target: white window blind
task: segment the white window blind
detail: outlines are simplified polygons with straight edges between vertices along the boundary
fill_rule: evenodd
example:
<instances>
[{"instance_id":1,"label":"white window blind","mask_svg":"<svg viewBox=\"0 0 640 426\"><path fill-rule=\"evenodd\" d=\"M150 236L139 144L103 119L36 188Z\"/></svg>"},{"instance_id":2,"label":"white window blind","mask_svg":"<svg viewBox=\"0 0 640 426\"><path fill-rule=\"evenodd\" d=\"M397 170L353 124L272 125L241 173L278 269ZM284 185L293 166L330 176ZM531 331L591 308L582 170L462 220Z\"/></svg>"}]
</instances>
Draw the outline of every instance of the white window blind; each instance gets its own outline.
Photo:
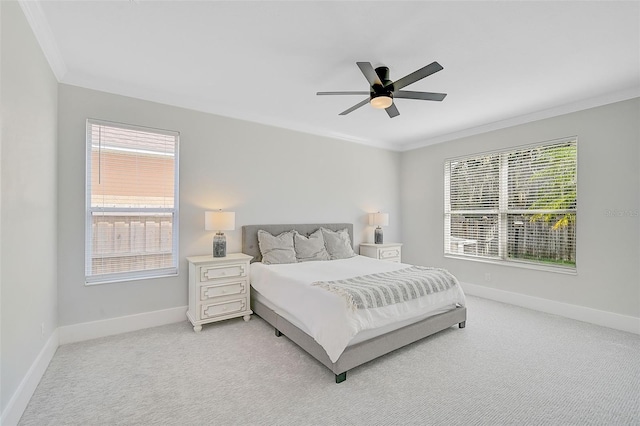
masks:
<instances>
[{"instance_id":1,"label":"white window blind","mask_svg":"<svg viewBox=\"0 0 640 426\"><path fill-rule=\"evenodd\" d=\"M178 223L178 155L179 133L95 120L87 120L86 201L86 229L85 274L87 284L146 278L177 274Z\"/></svg>"},{"instance_id":2,"label":"white window blind","mask_svg":"<svg viewBox=\"0 0 640 426\"><path fill-rule=\"evenodd\" d=\"M451 159L445 162L445 254L498 260L523 262L561 268L575 269L577 201L577 142L575 137L511 150Z\"/></svg>"}]
</instances>

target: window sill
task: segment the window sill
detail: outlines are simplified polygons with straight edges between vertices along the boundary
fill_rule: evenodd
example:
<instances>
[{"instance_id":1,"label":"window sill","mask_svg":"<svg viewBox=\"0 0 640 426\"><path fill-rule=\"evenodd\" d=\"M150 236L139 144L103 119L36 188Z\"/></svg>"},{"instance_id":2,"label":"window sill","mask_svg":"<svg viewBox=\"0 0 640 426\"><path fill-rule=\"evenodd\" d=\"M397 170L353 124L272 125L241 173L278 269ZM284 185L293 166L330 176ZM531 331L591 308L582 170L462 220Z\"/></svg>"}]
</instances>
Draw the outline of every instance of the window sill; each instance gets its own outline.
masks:
<instances>
[{"instance_id":1,"label":"window sill","mask_svg":"<svg viewBox=\"0 0 640 426\"><path fill-rule=\"evenodd\" d=\"M445 258L457 259L462 260L505 266L549 272L571 275L577 275L577 268L547 265L535 264L529 262L513 260L507 260L491 259L472 256L467 256L451 254L444 254Z\"/></svg>"}]
</instances>

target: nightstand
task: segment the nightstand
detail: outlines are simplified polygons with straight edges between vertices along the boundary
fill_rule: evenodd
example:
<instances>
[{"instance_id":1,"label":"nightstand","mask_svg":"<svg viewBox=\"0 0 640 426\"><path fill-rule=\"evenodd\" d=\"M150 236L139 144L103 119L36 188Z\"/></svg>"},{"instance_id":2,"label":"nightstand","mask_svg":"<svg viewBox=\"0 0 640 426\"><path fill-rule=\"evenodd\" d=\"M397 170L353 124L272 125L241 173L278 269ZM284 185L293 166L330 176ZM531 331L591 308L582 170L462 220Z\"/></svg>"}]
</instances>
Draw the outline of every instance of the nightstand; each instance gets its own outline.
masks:
<instances>
[{"instance_id":1,"label":"nightstand","mask_svg":"<svg viewBox=\"0 0 640 426\"><path fill-rule=\"evenodd\" d=\"M250 309L250 295L249 272L251 256L239 252L222 257L202 256L188 257L189 267L189 305L187 316L193 325L194 331L198 332L202 330L202 324L214 322L242 316L248 322L252 313Z\"/></svg>"},{"instance_id":2,"label":"nightstand","mask_svg":"<svg viewBox=\"0 0 640 426\"><path fill-rule=\"evenodd\" d=\"M376 259L397 262L401 262L401 243L386 243L382 244L366 243L361 243L359 249L360 255L371 257Z\"/></svg>"}]
</instances>

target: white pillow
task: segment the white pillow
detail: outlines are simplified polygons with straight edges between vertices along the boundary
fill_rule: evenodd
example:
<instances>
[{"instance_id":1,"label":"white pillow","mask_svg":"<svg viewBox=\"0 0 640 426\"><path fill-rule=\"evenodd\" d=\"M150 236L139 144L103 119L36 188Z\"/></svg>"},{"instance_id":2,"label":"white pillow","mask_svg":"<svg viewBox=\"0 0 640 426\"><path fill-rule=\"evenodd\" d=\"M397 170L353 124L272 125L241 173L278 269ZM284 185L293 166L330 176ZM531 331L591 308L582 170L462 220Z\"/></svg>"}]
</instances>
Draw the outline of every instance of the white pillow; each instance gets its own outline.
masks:
<instances>
[{"instance_id":1,"label":"white pillow","mask_svg":"<svg viewBox=\"0 0 640 426\"><path fill-rule=\"evenodd\" d=\"M294 230L294 246L297 262L315 261L325 261L331 259L325 247L323 235L320 229L318 229L307 237Z\"/></svg>"},{"instance_id":2,"label":"white pillow","mask_svg":"<svg viewBox=\"0 0 640 426\"><path fill-rule=\"evenodd\" d=\"M325 246L330 256L331 260L350 258L356 256L356 253L352 249L350 237L347 228L337 231L333 231L325 228L321 228L325 243Z\"/></svg>"},{"instance_id":3,"label":"white pillow","mask_svg":"<svg viewBox=\"0 0 640 426\"><path fill-rule=\"evenodd\" d=\"M290 231L284 232L277 236L274 236L268 232L263 230L258 230L257 237L258 235L259 246L262 256L262 263L267 264L276 264L297 263L293 240L294 231Z\"/></svg>"}]
</instances>

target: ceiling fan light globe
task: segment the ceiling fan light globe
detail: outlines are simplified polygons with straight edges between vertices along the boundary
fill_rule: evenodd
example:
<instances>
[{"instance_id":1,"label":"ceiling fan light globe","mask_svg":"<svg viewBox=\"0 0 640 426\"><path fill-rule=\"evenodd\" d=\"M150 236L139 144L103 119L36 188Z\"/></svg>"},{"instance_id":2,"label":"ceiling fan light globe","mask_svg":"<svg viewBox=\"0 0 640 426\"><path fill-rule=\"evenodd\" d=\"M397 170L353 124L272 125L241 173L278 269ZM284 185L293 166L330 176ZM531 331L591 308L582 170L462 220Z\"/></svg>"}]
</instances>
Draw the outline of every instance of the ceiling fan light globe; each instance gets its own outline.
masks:
<instances>
[{"instance_id":1,"label":"ceiling fan light globe","mask_svg":"<svg viewBox=\"0 0 640 426\"><path fill-rule=\"evenodd\" d=\"M376 96L378 97L373 97L370 101L370 103L373 108L380 109L385 109L391 106L393 102L392 98L388 96Z\"/></svg>"}]
</instances>

